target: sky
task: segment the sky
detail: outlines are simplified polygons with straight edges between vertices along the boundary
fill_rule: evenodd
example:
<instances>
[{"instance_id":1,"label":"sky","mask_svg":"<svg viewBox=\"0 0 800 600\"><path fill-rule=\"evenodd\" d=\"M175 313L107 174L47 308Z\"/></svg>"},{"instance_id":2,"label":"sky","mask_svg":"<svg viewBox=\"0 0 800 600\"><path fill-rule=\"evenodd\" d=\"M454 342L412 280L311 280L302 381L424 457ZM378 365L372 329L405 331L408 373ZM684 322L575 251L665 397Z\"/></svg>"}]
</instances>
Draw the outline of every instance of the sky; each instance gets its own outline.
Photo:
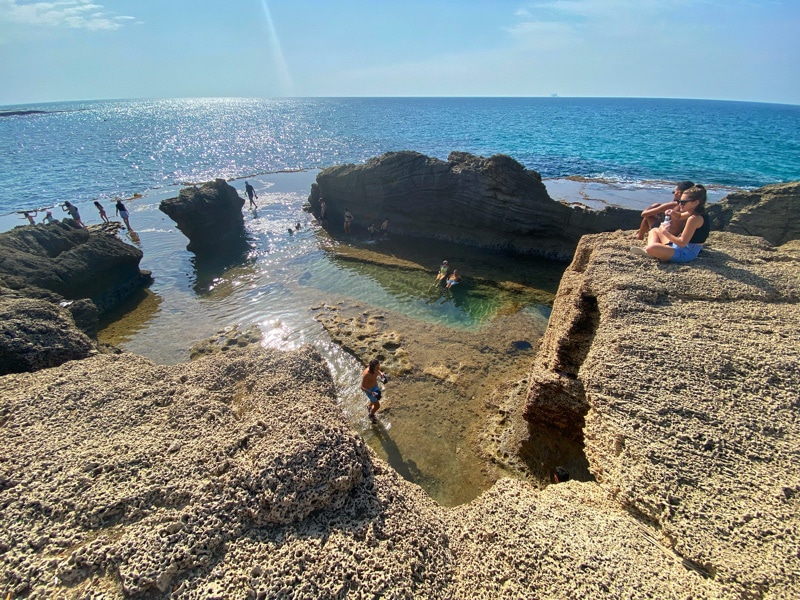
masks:
<instances>
[{"instance_id":1,"label":"sky","mask_svg":"<svg viewBox=\"0 0 800 600\"><path fill-rule=\"evenodd\" d=\"M541 96L698 98L800 104L800 0L140 0L0 0L0 105L91 99L200 97Z\"/></svg>"}]
</instances>

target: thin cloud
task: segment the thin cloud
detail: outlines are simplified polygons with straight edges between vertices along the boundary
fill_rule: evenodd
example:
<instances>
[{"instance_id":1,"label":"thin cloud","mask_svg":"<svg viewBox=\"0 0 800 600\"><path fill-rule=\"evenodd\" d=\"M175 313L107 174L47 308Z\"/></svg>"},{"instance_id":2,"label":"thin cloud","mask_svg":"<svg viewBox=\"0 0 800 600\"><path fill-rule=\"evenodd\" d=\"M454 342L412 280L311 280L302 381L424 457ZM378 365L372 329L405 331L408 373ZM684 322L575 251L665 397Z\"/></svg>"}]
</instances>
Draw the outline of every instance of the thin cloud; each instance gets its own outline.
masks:
<instances>
[{"instance_id":1,"label":"thin cloud","mask_svg":"<svg viewBox=\"0 0 800 600\"><path fill-rule=\"evenodd\" d=\"M54 2L26 2L22 0L0 0L0 22L7 22L22 25L27 25L39 27L86 29L92 31L112 31L137 21L135 17L118 15L106 12L103 5L97 4L89 0L58 0Z\"/></svg>"}]
</instances>

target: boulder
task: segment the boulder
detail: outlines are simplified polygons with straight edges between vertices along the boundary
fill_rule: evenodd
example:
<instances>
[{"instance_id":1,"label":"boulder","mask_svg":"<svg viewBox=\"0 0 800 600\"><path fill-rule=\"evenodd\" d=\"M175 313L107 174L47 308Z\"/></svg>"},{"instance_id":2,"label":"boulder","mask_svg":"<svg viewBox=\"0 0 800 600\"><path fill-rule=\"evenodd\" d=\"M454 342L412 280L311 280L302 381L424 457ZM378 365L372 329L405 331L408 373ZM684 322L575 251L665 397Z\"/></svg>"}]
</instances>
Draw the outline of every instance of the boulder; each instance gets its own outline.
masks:
<instances>
[{"instance_id":1,"label":"boulder","mask_svg":"<svg viewBox=\"0 0 800 600\"><path fill-rule=\"evenodd\" d=\"M150 273L137 268L143 255L140 250L121 241L114 235L116 228L109 226L78 227L73 220L66 220L45 225L18 227L0 235L0 307L3 335L0 341L0 373L38 370L89 356L98 351L95 342L100 317L119 307L152 281Z\"/></svg>"},{"instance_id":2,"label":"boulder","mask_svg":"<svg viewBox=\"0 0 800 600\"><path fill-rule=\"evenodd\" d=\"M716 204L709 206L708 213L712 220L712 229L728 231L745 235L759 236L776 245L780 245L792 240L800 239L800 221L796 218L800 210L800 181L766 186L755 190L738 192L730 194Z\"/></svg>"},{"instance_id":3,"label":"boulder","mask_svg":"<svg viewBox=\"0 0 800 600\"><path fill-rule=\"evenodd\" d=\"M15 292L0 287L0 375L19 372L33 371L59 365L67 361L85 358L97 352L94 342L83 332L77 328L69 312L57 304L44 300L21 297Z\"/></svg>"},{"instance_id":4,"label":"boulder","mask_svg":"<svg viewBox=\"0 0 800 600\"><path fill-rule=\"evenodd\" d=\"M690 264L670 264L630 254L630 231L584 237L561 282L547 330L534 363L525 414L530 423L547 424L582 434L591 472L610 497L655 528L686 563L720 585L724 597L799 597L800 466L798 462L800 365L800 255L795 244L776 248L760 238L713 231L698 259Z\"/></svg>"},{"instance_id":5,"label":"boulder","mask_svg":"<svg viewBox=\"0 0 800 600\"><path fill-rule=\"evenodd\" d=\"M166 214L176 223L177 227L189 240L188 249L197 253L206 253L217 250L222 247L237 249L246 248L244 223L242 212L244 200L232 186L222 179L216 179L198 186L194 186L181 189L177 198L166 199L160 203L159 209Z\"/></svg>"},{"instance_id":6,"label":"boulder","mask_svg":"<svg viewBox=\"0 0 800 600\"><path fill-rule=\"evenodd\" d=\"M18 290L30 297L41 297L50 291L50 299L78 300L84 298L90 299L102 315L120 306L134 294L152 282L151 274L138 268L143 255L141 250L123 242L113 234L115 230L98 226L79 228L72 219L43 225L19 227L0 234L0 286Z\"/></svg>"},{"instance_id":7,"label":"boulder","mask_svg":"<svg viewBox=\"0 0 800 600\"><path fill-rule=\"evenodd\" d=\"M472 245L569 260L580 237L585 234L638 227L640 217L637 211L610 208L599 212L580 207L567 206L550 198L538 172L526 169L511 157L500 155L484 158L461 152L452 152L446 162L410 151L388 153L359 165L345 165L328 168L319 173L309 198L312 212L319 216L319 199L323 196L327 204L327 218L330 230L335 233L342 230L343 214L348 207L354 216L353 234L364 233L371 222L379 226L384 218L390 218L392 233L407 236L440 239Z\"/></svg>"}]
</instances>

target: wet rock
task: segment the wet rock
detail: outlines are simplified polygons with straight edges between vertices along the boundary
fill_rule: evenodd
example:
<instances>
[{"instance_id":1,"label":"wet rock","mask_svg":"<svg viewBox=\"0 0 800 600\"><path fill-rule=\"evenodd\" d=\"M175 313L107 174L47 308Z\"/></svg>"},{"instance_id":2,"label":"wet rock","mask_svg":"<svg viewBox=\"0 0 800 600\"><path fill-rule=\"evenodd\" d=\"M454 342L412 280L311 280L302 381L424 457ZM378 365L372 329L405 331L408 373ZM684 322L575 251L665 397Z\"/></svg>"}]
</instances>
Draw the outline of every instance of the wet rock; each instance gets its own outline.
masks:
<instances>
[{"instance_id":1,"label":"wet rock","mask_svg":"<svg viewBox=\"0 0 800 600\"><path fill-rule=\"evenodd\" d=\"M500 155L484 158L461 152L452 152L446 162L413 151L388 153L359 165L345 165L328 168L319 173L309 198L314 214L319 214L319 198L324 196L327 206L328 231L341 233L344 212L348 207L354 216L353 232L356 236L365 232L370 223L390 219L393 233L414 237L440 239L489 248L494 248L569 260L580 237L585 234L638 227L640 216L637 211L610 208L600 212L578 207L570 207L550 199L539 173L526 169L511 157Z\"/></svg>"},{"instance_id":2,"label":"wet rock","mask_svg":"<svg viewBox=\"0 0 800 600\"><path fill-rule=\"evenodd\" d=\"M365 366L374 358L380 359L382 371L392 376L400 376L412 372L415 368L403 344L402 336L396 331L389 329L382 315L371 311L360 311L355 315L350 314L356 307L343 308L335 306L325 305L319 308L314 318L322 324L334 342L357 358Z\"/></svg>"},{"instance_id":3,"label":"wet rock","mask_svg":"<svg viewBox=\"0 0 800 600\"><path fill-rule=\"evenodd\" d=\"M245 202L235 189L222 179L204 183L201 187L194 186L181 189L178 197L165 200L160 203L159 209L170 217L176 224L178 228L189 240L188 249L192 251L207 254L222 247L228 250L238 250L247 246L242 211Z\"/></svg>"},{"instance_id":4,"label":"wet rock","mask_svg":"<svg viewBox=\"0 0 800 600\"><path fill-rule=\"evenodd\" d=\"M190 359L194 360L203 356L229 351L236 348L242 348L253 345L260 344L263 339L263 334L257 325L252 325L245 327L241 327L234 325L225 328L215 334L210 338L203 340L192 346L190 350Z\"/></svg>"}]
</instances>

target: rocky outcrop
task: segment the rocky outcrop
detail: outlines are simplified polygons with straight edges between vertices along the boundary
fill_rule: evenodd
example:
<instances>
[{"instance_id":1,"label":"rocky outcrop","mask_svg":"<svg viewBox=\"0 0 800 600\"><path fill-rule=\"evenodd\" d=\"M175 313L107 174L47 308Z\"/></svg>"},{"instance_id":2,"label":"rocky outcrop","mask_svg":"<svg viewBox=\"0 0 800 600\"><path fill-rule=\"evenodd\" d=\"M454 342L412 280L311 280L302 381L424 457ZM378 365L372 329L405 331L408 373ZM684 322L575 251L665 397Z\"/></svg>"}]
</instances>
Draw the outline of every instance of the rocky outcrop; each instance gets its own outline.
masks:
<instances>
[{"instance_id":1,"label":"rocky outcrop","mask_svg":"<svg viewBox=\"0 0 800 600\"><path fill-rule=\"evenodd\" d=\"M232 350L182 365L159 366L134 355L100 355L36 373L0 377L0 424L5 442L0 446L0 587L15 597L296 598L374 597L480 599L532 597L719 597L719 585L684 567L660 541L613 503L597 484L572 482L540 492L523 481L503 480L476 501L458 509L443 509L377 458L343 418L325 362L315 350L306 347L289 354L255 348Z\"/></svg>"},{"instance_id":2,"label":"rocky outcrop","mask_svg":"<svg viewBox=\"0 0 800 600\"><path fill-rule=\"evenodd\" d=\"M65 300L88 298L96 305L101 315L118 307L132 295L152 282L151 274L138 268L143 255L140 249L122 242L115 234L115 226L96 226L81 229L71 219L42 225L18 227L0 234L0 286L20 291L28 296L42 297L47 291Z\"/></svg>"},{"instance_id":3,"label":"rocky outcrop","mask_svg":"<svg viewBox=\"0 0 800 600\"><path fill-rule=\"evenodd\" d=\"M584 237L562 281L534 368L525 415L528 420L582 432L591 473L614 500L657 528L675 552L720 586L726 597L798 597L799 593L800 471L798 460L800 366L800 254L795 244L776 248L760 238L713 232L699 258L691 264L664 264L628 253L629 232Z\"/></svg>"},{"instance_id":4,"label":"rocky outcrop","mask_svg":"<svg viewBox=\"0 0 800 600\"><path fill-rule=\"evenodd\" d=\"M95 345L87 335L77 327L69 312L55 303L44 300L21 297L16 293L0 287L0 375L37 370L58 365L70 360L85 358L97 352Z\"/></svg>"},{"instance_id":5,"label":"rocky outcrop","mask_svg":"<svg viewBox=\"0 0 800 600\"><path fill-rule=\"evenodd\" d=\"M745 235L759 236L776 245L780 245L792 240L800 239L800 220L796 217L800 211L800 181L766 186L755 190L731 193L718 203L710 206L708 212L712 220L712 229L724 230Z\"/></svg>"},{"instance_id":6,"label":"rocky outcrop","mask_svg":"<svg viewBox=\"0 0 800 600\"><path fill-rule=\"evenodd\" d=\"M199 187L195 186L181 189L178 197L165 200L160 203L159 209L166 214L176 223L177 227L189 240L188 250L203 253L225 247L239 250L246 246L243 213L244 200L232 186L222 179L217 179L206 183Z\"/></svg>"},{"instance_id":7,"label":"rocky outcrop","mask_svg":"<svg viewBox=\"0 0 800 600\"><path fill-rule=\"evenodd\" d=\"M319 198L326 200L329 229L335 233L342 231L343 215L348 207L354 216L353 234L364 233L371 222L379 226L384 218L390 218L391 232L408 236L442 239L484 247L503 249L569 260L580 237L585 234L638 227L640 217L637 211L610 208L598 213L581 207L570 207L550 199L538 173L527 169L508 156L500 155L484 158L461 152L452 152L445 162L413 151L387 153L362 164L331 167L320 172L312 188L309 200L314 214L319 215Z\"/></svg>"},{"instance_id":8,"label":"rocky outcrop","mask_svg":"<svg viewBox=\"0 0 800 600\"><path fill-rule=\"evenodd\" d=\"M114 235L116 228L112 225L78 228L71 219L44 225L18 227L0 235L0 329L3 334L0 340L0 374L51 367L67 361L86 357L96 352L94 341L100 316L117 308L153 280L148 272L140 271L138 266L143 254L140 250L121 241Z\"/></svg>"}]
</instances>

